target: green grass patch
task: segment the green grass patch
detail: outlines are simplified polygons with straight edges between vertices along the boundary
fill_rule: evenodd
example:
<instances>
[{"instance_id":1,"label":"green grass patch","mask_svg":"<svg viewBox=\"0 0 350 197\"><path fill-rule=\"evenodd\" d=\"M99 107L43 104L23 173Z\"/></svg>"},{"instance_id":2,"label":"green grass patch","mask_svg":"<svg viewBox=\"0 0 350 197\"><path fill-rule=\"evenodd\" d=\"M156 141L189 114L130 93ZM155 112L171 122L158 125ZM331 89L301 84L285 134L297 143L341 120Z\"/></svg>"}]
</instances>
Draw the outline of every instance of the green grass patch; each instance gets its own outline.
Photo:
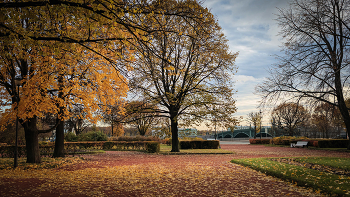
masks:
<instances>
[{"instance_id":1,"label":"green grass patch","mask_svg":"<svg viewBox=\"0 0 350 197\"><path fill-rule=\"evenodd\" d=\"M160 146L160 154L233 154L234 152L226 150L220 149L180 149L180 151L179 153L175 153L171 152L171 146L166 145L162 144Z\"/></svg>"},{"instance_id":2,"label":"green grass patch","mask_svg":"<svg viewBox=\"0 0 350 197\"><path fill-rule=\"evenodd\" d=\"M309 157L311 158L306 157L304 158L297 158L296 161L306 163L316 164L325 166L329 166L334 168L338 168L343 170L350 171L350 158L343 158L325 157Z\"/></svg>"},{"instance_id":3,"label":"green grass patch","mask_svg":"<svg viewBox=\"0 0 350 197\"><path fill-rule=\"evenodd\" d=\"M300 166L292 165L275 161L272 161L268 158L252 158L248 159L235 159L230 162L243 165L272 176L286 180L300 186L312 187L315 191L327 193L333 195L346 196L350 196L350 177L341 175L337 175L306 168ZM313 160L324 160L324 163L330 162L332 159L320 158L316 158ZM300 159L310 159L308 158L297 158ZM340 163L345 161L341 161Z\"/></svg>"},{"instance_id":4,"label":"green grass patch","mask_svg":"<svg viewBox=\"0 0 350 197\"><path fill-rule=\"evenodd\" d=\"M311 146L307 147L310 149L319 150L327 150L331 151L344 152L349 152L350 154L350 150L347 150L347 148L320 148Z\"/></svg>"},{"instance_id":5,"label":"green grass patch","mask_svg":"<svg viewBox=\"0 0 350 197\"><path fill-rule=\"evenodd\" d=\"M78 163L83 161L83 159L79 157L71 157L59 158L43 157L45 158L41 158L41 163L38 164L26 163L26 158L18 158L18 169L25 169L23 170L30 169L47 169L60 167L65 165L70 164ZM0 158L0 170L3 169L9 169L13 168L14 164L14 159L12 158Z\"/></svg>"}]
</instances>

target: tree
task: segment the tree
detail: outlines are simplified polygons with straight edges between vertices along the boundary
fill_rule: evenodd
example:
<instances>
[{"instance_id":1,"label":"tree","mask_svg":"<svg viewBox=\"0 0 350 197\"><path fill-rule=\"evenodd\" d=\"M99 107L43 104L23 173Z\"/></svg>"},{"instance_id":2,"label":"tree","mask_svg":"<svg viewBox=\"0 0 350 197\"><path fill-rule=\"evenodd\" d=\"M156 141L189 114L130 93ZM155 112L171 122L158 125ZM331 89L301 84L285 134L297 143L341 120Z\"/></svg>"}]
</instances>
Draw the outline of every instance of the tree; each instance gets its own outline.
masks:
<instances>
[{"instance_id":1,"label":"tree","mask_svg":"<svg viewBox=\"0 0 350 197\"><path fill-rule=\"evenodd\" d=\"M302 106L296 103L283 103L274 108L271 115L272 117L280 127L285 128L287 129L290 136L294 136L294 130L308 119L309 115L305 108Z\"/></svg>"},{"instance_id":2,"label":"tree","mask_svg":"<svg viewBox=\"0 0 350 197\"><path fill-rule=\"evenodd\" d=\"M227 42L218 24L211 13L195 1L187 1L191 3L189 7L193 15L199 17L199 23L189 23L182 18L169 15L162 16L154 15L150 15L145 18L144 23L154 27L159 30L149 34L148 37L149 42L141 42L136 47L134 69L129 83L131 88L141 93L142 99L150 103L159 105L159 114L169 118L171 122L172 142L172 152L179 152L178 139L178 127L179 123L189 125L212 120L215 111L215 116L220 116L220 120L219 124L226 125L235 124L235 119L232 114L236 111L235 102L232 97L233 93L230 78L236 70L234 62L237 55L229 52ZM158 4L165 12L174 12L175 1L165 1ZM213 111L214 105L219 110Z\"/></svg>"},{"instance_id":3,"label":"tree","mask_svg":"<svg viewBox=\"0 0 350 197\"><path fill-rule=\"evenodd\" d=\"M120 103L116 103L115 105L107 105L107 110L102 112L103 121L111 125L111 136L114 136L122 135L120 134L125 132L124 131L122 124L121 126L121 119L123 119L124 115L124 102ZM114 132L115 129L114 126L117 126L117 133L115 133Z\"/></svg>"},{"instance_id":4,"label":"tree","mask_svg":"<svg viewBox=\"0 0 350 197\"><path fill-rule=\"evenodd\" d=\"M83 109L83 106L74 104L71 106L73 107L68 109L71 114L71 116L64 122L66 123L65 127L68 132L73 132L77 135L81 134L87 127L91 126L89 122L86 119L85 121L86 114Z\"/></svg>"},{"instance_id":5,"label":"tree","mask_svg":"<svg viewBox=\"0 0 350 197\"><path fill-rule=\"evenodd\" d=\"M247 115L248 117L247 121L252 124L253 124L254 128L254 139L256 138L256 134L260 132L260 127L258 130L257 127L261 124L262 118L261 113L259 112L251 112ZM260 135L261 137L261 134Z\"/></svg>"},{"instance_id":6,"label":"tree","mask_svg":"<svg viewBox=\"0 0 350 197\"><path fill-rule=\"evenodd\" d=\"M286 40L284 46L285 56L280 57L280 64L271 69L271 77L260 86L258 91L263 94L263 102L268 102L274 99L278 99L282 97L293 97L297 99L306 99L312 102L323 102L337 107L342 115L348 134L350 133L350 119L349 112L344 100L345 91L349 86L348 80L349 74L348 69L350 60L347 51L349 50L350 30L348 23L350 17L348 13L348 9L350 2L345 0L294 0L289 9L281 9L277 19L279 24L282 29L281 34Z\"/></svg>"},{"instance_id":7,"label":"tree","mask_svg":"<svg viewBox=\"0 0 350 197\"><path fill-rule=\"evenodd\" d=\"M100 108L100 103L113 103L121 99L121 97L126 96L127 86L123 78L118 71L106 65L104 61L95 56L95 54L89 53L77 47L72 48L77 51L72 52L68 44L63 52L53 52L52 47L58 43L45 43L33 44L25 50L20 47L25 47L20 42L4 40L0 40L4 47L0 49L0 64L2 65L0 73L1 99L12 104L12 108L8 109L3 112L2 121L2 126L19 115L19 121L22 125L25 131L27 154L27 162L32 163L36 163L40 162L40 156L38 142L38 134L51 131L56 128L56 143L54 156L64 156L63 152L64 132L63 121L69 117L70 113L68 109L73 104L78 104L83 105L85 110L87 119L94 121L99 117L94 116L93 112ZM37 120L48 113L57 115L57 124L49 129L43 130L39 130L37 126ZM21 76L21 86L19 89L20 95L17 93L14 81L17 76ZM84 62L77 57L85 57Z\"/></svg>"},{"instance_id":8,"label":"tree","mask_svg":"<svg viewBox=\"0 0 350 197\"><path fill-rule=\"evenodd\" d=\"M332 105L331 105L327 103L321 103L320 105L316 106L316 107L313 114L312 115L312 121L319 131L321 131L323 135L323 138L330 138L329 133L332 127L339 127L341 124L341 116L339 110Z\"/></svg>"},{"instance_id":9,"label":"tree","mask_svg":"<svg viewBox=\"0 0 350 197\"><path fill-rule=\"evenodd\" d=\"M125 73L132 58L129 46L136 39L143 43L146 34L158 30L146 25L141 20L146 15L158 16L171 15L185 19L189 23L196 23L199 17L192 14L192 6L193 2L189 1L174 3L172 12L164 12L163 8L159 7L157 2L133 1L80 1L62 0L48 1L44 0L20 2L12 0L0 3L0 33L2 66L1 87L1 98L7 101L12 106L10 110L6 110L2 123L14 116L14 111L21 111L20 124L25 124L27 152L27 162L35 163L40 162L40 158L37 137L38 133L51 131L57 127L58 134L55 148L59 149L58 154L62 154L64 125L62 121L68 117L67 108L69 108L69 101L76 103L82 101L92 101L95 97L78 96L73 100L71 94L68 90L74 90L75 86L83 94L85 88L90 90L109 83L109 80L103 80L103 75L99 75L100 70L92 67L93 75L76 66L95 64L104 67L104 71L119 79L115 81L126 83L120 73ZM48 130L37 130L36 125L37 118L41 116L44 111L57 115L57 124ZM14 80L18 75L23 79L21 91L25 97L16 94ZM96 111L96 105L91 105L87 102L81 102L86 110ZM96 95L103 102L109 102L108 95L104 98L105 90ZM115 84L114 90L122 92L125 90L125 84L121 85L121 89ZM112 67L118 71L106 71ZM69 80L71 89L66 89ZM93 118L91 112L86 118ZM84 60L89 60L87 64ZM77 82L82 79L82 83Z\"/></svg>"},{"instance_id":10,"label":"tree","mask_svg":"<svg viewBox=\"0 0 350 197\"><path fill-rule=\"evenodd\" d=\"M125 116L123 122L124 122L134 127L136 127L140 135L144 136L147 133L155 126L158 124L159 115L156 111L158 110L156 106L154 105L150 105L144 102L140 101L132 101L128 103L127 103L125 107L126 113L125 111Z\"/></svg>"}]
</instances>

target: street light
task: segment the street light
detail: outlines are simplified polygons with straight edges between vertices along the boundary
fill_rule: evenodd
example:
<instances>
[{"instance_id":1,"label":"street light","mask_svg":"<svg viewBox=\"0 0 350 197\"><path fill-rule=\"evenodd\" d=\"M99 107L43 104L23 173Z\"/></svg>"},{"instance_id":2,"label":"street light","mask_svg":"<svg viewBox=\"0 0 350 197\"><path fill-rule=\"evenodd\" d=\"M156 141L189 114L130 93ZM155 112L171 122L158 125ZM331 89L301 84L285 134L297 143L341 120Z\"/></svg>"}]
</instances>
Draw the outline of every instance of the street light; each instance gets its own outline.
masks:
<instances>
[{"instance_id":1,"label":"street light","mask_svg":"<svg viewBox=\"0 0 350 197\"><path fill-rule=\"evenodd\" d=\"M261 115L262 113L260 109L260 118L259 116L260 124L260 139L262 139L262 130L261 125L262 119Z\"/></svg>"},{"instance_id":2,"label":"street light","mask_svg":"<svg viewBox=\"0 0 350 197\"><path fill-rule=\"evenodd\" d=\"M18 114L19 98L19 87L21 84L22 79L18 78L16 78L15 81L16 88L18 97L17 101L16 112L16 126L15 143L14 160L14 167L15 169L18 165Z\"/></svg>"}]
</instances>

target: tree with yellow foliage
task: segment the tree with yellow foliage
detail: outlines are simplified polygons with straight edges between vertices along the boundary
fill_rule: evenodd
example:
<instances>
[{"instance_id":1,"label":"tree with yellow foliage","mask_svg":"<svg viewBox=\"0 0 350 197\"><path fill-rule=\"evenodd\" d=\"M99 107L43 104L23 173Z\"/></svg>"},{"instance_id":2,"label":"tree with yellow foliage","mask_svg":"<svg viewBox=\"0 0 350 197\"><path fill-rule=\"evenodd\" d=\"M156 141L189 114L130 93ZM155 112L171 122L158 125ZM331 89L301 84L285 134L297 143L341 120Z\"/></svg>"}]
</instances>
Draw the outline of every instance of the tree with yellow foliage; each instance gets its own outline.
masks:
<instances>
[{"instance_id":1,"label":"tree with yellow foliage","mask_svg":"<svg viewBox=\"0 0 350 197\"><path fill-rule=\"evenodd\" d=\"M18 1L8 0L0 3L0 40L1 72L0 85L1 99L11 105L11 109L4 109L2 122L6 123L18 113L20 120L26 131L27 157L27 162L34 163L40 162L40 158L37 135L40 131L36 128L36 120L46 113L57 114L58 135L56 139L56 149L54 155L61 156L63 144L63 126L62 121L70 116L68 109L73 102L83 105L86 110L88 119L96 119L92 114L101 106L96 103L113 104L124 96L127 89L126 82L122 76L130 67L128 66L133 60L130 44L136 45L135 40L145 43L150 41L150 34L159 30L157 25L143 22L145 17L162 16L169 16L181 18L189 24L200 24L202 17L192 12L195 1L171 1L172 9L164 9L161 1L153 1L147 2L140 0L135 1L107 0L94 1L90 0L58 0ZM20 95L16 93L16 87L14 82L16 77L21 77ZM49 131L56 128L52 127Z\"/></svg>"},{"instance_id":2,"label":"tree with yellow foliage","mask_svg":"<svg viewBox=\"0 0 350 197\"><path fill-rule=\"evenodd\" d=\"M258 126L261 125L262 117L260 112L250 112L247 116L247 121L251 124L253 124L254 128L254 139L256 139L256 134L259 133L260 133L260 129L262 129ZM260 135L261 137L261 134Z\"/></svg>"},{"instance_id":3,"label":"tree with yellow foliage","mask_svg":"<svg viewBox=\"0 0 350 197\"><path fill-rule=\"evenodd\" d=\"M227 125L234 124L236 119L232 115L236 111L235 102L232 97L234 92L232 86L231 78L236 70L234 63L237 54L230 53L228 48L227 41L213 15L205 8L195 1L187 1L189 10L199 18L200 22L196 23L189 23L181 17L158 15L148 15L143 21L159 30L149 34L147 38L148 42L144 41L136 45L136 60L133 66L132 77L130 81L130 87L139 92L143 99L151 104L158 105L160 115L168 117L171 121L172 143L172 152L179 152L178 139L178 128L179 124L193 125L212 120L213 116L220 117L221 125ZM175 1L164 1L158 4L166 12L172 12L174 9ZM213 112L213 108L219 109Z\"/></svg>"}]
</instances>

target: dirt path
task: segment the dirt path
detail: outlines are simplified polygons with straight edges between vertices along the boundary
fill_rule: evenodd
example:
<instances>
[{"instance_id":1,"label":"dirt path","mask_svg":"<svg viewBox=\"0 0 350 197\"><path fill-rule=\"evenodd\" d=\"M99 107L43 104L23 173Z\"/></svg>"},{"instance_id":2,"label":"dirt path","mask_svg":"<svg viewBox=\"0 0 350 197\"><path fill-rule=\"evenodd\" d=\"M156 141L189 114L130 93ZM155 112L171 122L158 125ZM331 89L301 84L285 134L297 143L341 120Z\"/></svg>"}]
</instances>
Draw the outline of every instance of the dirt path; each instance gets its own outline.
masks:
<instances>
[{"instance_id":1,"label":"dirt path","mask_svg":"<svg viewBox=\"0 0 350 197\"><path fill-rule=\"evenodd\" d=\"M255 171L229 162L232 158L307 156L323 156L350 157L350 153L341 153L326 151L311 150L303 148L296 149L290 148L268 147L257 145L224 145L220 147L236 152L236 154L224 155L158 155L135 152L108 152L104 154L83 156L86 160L82 163L51 170L31 171L22 171L2 172L9 176L0 176L0 196L322 196L308 190L297 187L291 184Z\"/></svg>"}]
</instances>

